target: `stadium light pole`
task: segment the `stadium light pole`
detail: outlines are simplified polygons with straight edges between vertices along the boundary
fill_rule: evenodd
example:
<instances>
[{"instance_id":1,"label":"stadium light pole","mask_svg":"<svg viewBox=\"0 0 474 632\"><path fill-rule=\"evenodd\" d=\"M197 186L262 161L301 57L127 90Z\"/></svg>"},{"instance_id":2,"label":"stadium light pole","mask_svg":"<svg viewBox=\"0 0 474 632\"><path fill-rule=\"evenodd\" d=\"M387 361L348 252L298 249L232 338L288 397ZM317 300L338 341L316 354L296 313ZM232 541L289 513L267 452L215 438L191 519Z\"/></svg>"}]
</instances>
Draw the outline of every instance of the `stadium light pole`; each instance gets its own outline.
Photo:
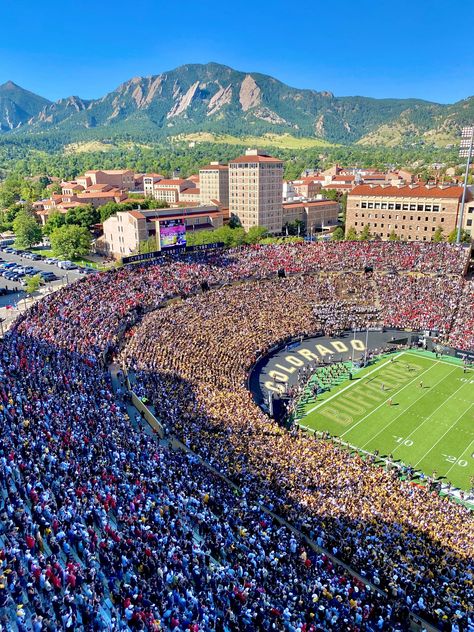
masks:
<instances>
[{"instance_id":1,"label":"stadium light pole","mask_svg":"<svg viewBox=\"0 0 474 632\"><path fill-rule=\"evenodd\" d=\"M474 139L474 126L469 127L464 127L462 130L462 136L459 153L460 157L465 157L467 158L463 189L459 219L457 230L456 242L458 245L461 241L461 234L464 214L464 210L467 191L468 178Z\"/></svg>"}]
</instances>

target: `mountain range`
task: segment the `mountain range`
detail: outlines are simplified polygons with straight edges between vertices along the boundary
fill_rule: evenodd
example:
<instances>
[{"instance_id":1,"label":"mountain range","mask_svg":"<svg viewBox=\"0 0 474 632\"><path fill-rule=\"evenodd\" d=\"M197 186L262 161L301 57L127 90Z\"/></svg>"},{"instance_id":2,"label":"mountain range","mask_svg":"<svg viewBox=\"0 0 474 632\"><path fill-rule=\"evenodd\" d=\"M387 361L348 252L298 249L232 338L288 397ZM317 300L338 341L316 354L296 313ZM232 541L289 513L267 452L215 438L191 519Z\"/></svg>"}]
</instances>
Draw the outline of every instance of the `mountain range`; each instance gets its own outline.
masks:
<instances>
[{"instance_id":1,"label":"mountain range","mask_svg":"<svg viewBox=\"0 0 474 632\"><path fill-rule=\"evenodd\" d=\"M132 140L147 137L156 139L201 133L262 136L266 134L288 134L295 137L314 138L333 143L387 145L418 142L443 145L455 142L461 126L474 122L474 97L449 105L414 99L377 99L358 96L337 98L331 92L292 88L268 75L242 72L216 63L186 65L158 75L132 78L101 98L89 100L71 96L52 102L20 87L11 81L0 85L0 138L11 135L61 134L66 142L84 138L125 135Z\"/></svg>"}]
</instances>

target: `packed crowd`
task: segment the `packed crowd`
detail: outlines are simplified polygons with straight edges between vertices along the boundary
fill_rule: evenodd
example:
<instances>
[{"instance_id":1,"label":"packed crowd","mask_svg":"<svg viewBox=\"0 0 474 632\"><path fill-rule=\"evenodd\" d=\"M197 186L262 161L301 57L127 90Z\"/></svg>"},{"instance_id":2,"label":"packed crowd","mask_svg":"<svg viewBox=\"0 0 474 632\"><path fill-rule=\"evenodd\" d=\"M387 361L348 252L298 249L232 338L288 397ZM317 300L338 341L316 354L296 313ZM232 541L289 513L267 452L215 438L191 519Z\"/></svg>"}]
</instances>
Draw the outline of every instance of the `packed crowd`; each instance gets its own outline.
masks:
<instances>
[{"instance_id":1,"label":"packed crowd","mask_svg":"<svg viewBox=\"0 0 474 632\"><path fill-rule=\"evenodd\" d=\"M113 350L120 333L136 320L138 314L157 308L165 299L199 291L201 281L206 280L210 286L232 282L247 278L263 278L275 275L279 269L284 269L286 274L346 272L357 272L351 276L353 283L358 275L360 292L369 287L362 274L366 267L372 267L375 272L412 271L432 275L444 272L436 289L446 293L450 291L449 274L459 279L468 262L467 248L446 244L414 243L410 244L379 242L330 242L314 244L285 244L235 249L216 254L204 252L152 264L139 265L101 275L91 275L80 283L73 284L63 290L59 296L52 295L36 304L34 317L31 313L19 330L66 349L86 355L94 362L101 351ZM402 295L394 283L392 300L397 301ZM346 284L345 274L341 274L339 283ZM434 303L438 297L433 294L429 303ZM431 277L423 276L427 284ZM443 278L448 288L443 288Z\"/></svg>"},{"instance_id":2,"label":"packed crowd","mask_svg":"<svg viewBox=\"0 0 474 632\"><path fill-rule=\"evenodd\" d=\"M139 427L132 427L122 402L115 400L106 374L96 367L91 367L66 352L58 352L46 344L12 335L0 346L1 396L0 483L0 629L5 630L109 630L303 630L407 629L407 608L399 604L394 606L363 583L354 579L325 555L316 553L302 541L262 512L247 493L238 494L192 456L163 447Z\"/></svg>"},{"instance_id":3,"label":"packed crowd","mask_svg":"<svg viewBox=\"0 0 474 632\"><path fill-rule=\"evenodd\" d=\"M248 370L258 356L276 341L320 329L311 307L315 295L320 296L329 280L305 277L249 283L197 296L146 316L138 327L131 332L121 359L135 372L138 393L151 399L159 417L170 431L178 436L191 448L266 504L284 515L373 581L400 597L406 605L417 605L428 618L440 609L466 617L474 594L472 586L474 546L472 539L473 519L464 509L444 501L438 495L399 480L394 474L375 469L358 457L349 458L329 444L288 432L271 423L253 402L245 386ZM443 304L440 314L449 309L449 297L437 299ZM446 573L435 570L448 564L452 581L448 583ZM415 286L427 280L414 277ZM172 332L179 332L179 346ZM434 276L429 283L439 284Z\"/></svg>"},{"instance_id":4,"label":"packed crowd","mask_svg":"<svg viewBox=\"0 0 474 632\"><path fill-rule=\"evenodd\" d=\"M284 336L312 332L325 326L312 309L316 300L343 300L361 309L375 305L385 320L387 312L372 278L364 293L364 266L434 272L444 265L449 273L459 274L465 264L465 253L455 247L431 248L430 244L394 245L352 246L332 244L258 247L219 254L200 255L89 277L39 302L22 317L0 345L0 630L184 630L317 632L321 630L407 630L409 609L438 623L442 629L465 631L472 625L472 520L466 511L348 455L325 441L315 441L272 425L254 405L245 387L246 371L258 353ZM140 394L149 396L165 424L218 470L231 476L241 490L235 490L190 455L159 445L128 413L124 397L114 395L109 376L98 361L104 352L117 350L124 334L128 343L123 357L137 369ZM362 575L388 592L389 600L353 578L326 555L314 552L304 541L268 517L258 503L279 511L320 545L359 569ZM170 297L194 294L204 278L213 286L251 277L256 281L210 292L152 312ZM276 282L257 280L273 274L283 266L288 273L313 273ZM450 298L439 295L441 325ZM415 280L415 285L435 282L432 275ZM329 274L343 269L350 269L351 275ZM143 324L130 328L147 311ZM205 322L205 335L195 329Z\"/></svg>"}]
</instances>

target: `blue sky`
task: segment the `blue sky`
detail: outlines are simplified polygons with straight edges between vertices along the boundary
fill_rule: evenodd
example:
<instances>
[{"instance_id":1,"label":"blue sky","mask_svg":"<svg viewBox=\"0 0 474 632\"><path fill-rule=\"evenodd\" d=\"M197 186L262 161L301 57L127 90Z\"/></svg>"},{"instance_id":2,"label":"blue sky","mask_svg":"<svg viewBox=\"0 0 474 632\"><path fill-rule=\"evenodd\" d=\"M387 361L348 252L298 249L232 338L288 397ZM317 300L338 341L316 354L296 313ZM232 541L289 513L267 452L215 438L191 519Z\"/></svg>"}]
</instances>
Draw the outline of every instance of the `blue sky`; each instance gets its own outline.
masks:
<instances>
[{"instance_id":1,"label":"blue sky","mask_svg":"<svg viewBox=\"0 0 474 632\"><path fill-rule=\"evenodd\" d=\"M186 63L220 62L241 70L270 74L292 86L332 91L336 95L360 95L376 97L416 97L446 103L474 95L474 51L469 30L474 22L474 2L470 0L401 0L394 2L367 0L330 2L238 0L183 0L179 2L106 0L35 0L0 0L0 84L9 79L52 100L73 94L86 98L102 96L133 76L156 74Z\"/></svg>"}]
</instances>

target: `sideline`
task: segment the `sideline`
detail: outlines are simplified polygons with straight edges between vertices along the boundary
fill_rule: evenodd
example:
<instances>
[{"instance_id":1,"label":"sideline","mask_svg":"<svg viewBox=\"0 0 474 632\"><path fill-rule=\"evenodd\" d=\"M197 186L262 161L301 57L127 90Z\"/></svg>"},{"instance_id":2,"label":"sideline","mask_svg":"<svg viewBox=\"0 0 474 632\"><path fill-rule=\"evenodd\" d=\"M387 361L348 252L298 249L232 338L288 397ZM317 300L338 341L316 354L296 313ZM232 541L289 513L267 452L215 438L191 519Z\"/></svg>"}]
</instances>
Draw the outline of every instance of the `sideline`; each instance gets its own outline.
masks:
<instances>
[{"instance_id":1,"label":"sideline","mask_svg":"<svg viewBox=\"0 0 474 632\"><path fill-rule=\"evenodd\" d=\"M353 381L348 385L342 389L338 391L328 398L307 411L302 419L319 408L323 406L336 397L350 388L358 384L362 381L385 366L391 363L391 360L387 360L382 364L376 367L368 373L363 376L357 380ZM401 353L392 357L393 359L401 357L406 352L401 352Z\"/></svg>"}]
</instances>

